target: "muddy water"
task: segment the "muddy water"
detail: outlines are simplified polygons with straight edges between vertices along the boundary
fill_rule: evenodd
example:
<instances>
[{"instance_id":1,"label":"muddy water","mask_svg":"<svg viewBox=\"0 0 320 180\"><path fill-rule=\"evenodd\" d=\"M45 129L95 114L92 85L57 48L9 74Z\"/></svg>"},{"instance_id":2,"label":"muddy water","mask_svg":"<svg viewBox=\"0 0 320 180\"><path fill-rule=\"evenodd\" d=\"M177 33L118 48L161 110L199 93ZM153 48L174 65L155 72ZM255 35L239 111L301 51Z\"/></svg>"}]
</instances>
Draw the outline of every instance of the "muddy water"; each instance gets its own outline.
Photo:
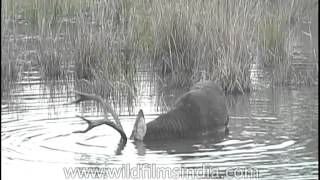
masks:
<instances>
[{"instance_id":1,"label":"muddy water","mask_svg":"<svg viewBox=\"0 0 320 180\"><path fill-rule=\"evenodd\" d=\"M91 119L99 119L103 115L97 111L93 102L80 105L65 105L74 99L75 95L70 92L73 88L71 83L65 84L57 82L54 86L42 83L37 70L26 73L24 79L11 93L11 98L3 99L1 106L2 130L1 134L3 175L4 179L19 178L31 179L29 178L63 179L65 175L64 168L77 167L96 167L103 168L116 167L137 168L137 164L142 163L147 164L154 169L164 167L178 168L180 173L188 177L194 172L188 172L187 169L210 169L212 174L224 176L228 172L231 177L237 176L228 170L238 168L237 177L244 177L246 172L257 172L259 177L263 179L297 179L316 179L318 171L318 89L314 87L278 88L267 87L256 90L250 94L238 96L228 96L228 102L230 117L230 135L221 140L217 141L211 137L207 137L178 141L147 144L137 144L130 140L122 151L117 150L120 137L114 130L106 126L101 126L85 134L74 134L73 131L85 129L86 125L75 115L84 115ZM163 96L156 91L156 86L143 78L140 83L140 91L133 112L137 112L140 108L144 109L147 121L150 121L159 115L164 109L172 103L174 96ZM127 135L130 134L136 117L121 109L121 120ZM176 174L172 171L170 177L174 178ZM251 175L256 177L256 173Z\"/></svg>"}]
</instances>

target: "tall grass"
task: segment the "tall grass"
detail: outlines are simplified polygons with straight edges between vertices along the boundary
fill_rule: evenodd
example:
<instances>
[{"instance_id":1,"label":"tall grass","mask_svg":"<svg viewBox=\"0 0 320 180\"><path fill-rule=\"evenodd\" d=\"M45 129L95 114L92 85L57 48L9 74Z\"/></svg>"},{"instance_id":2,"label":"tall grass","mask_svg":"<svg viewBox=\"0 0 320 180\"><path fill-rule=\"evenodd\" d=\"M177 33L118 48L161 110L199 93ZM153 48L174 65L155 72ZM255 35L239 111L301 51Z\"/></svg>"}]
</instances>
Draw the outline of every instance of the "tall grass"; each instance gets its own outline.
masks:
<instances>
[{"instance_id":1,"label":"tall grass","mask_svg":"<svg viewBox=\"0 0 320 180\"><path fill-rule=\"evenodd\" d=\"M74 33L69 37L71 42L71 50L74 54L73 61L77 79L84 79L93 82L91 84L97 93L107 97L111 94L115 95L120 91L128 97L128 103L131 104L136 94L136 86L134 80L137 70L137 60L136 56L139 52L135 38L135 34L133 27L133 16L130 15L131 11L131 1L102 1L98 2L92 2L92 4L86 4L93 9L87 14L80 12L75 20L74 25L70 30Z\"/></svg>"},{"instance_id":2,"label":"tall grass","mask_svg":"<svg viewBox=\"0 0 320 180\"><path fill-rule=\"evenodd\" d=\"M267 8L261 8L261 20L258 27L259 29L259 39L258 44L260 55L261 64L267 67L271 67L274 74L273 80L275 84L294 84L299 81L297 77L301 77L309 79L309 80L304 82L309 84L310 79L306 76L301 76L301 72L295 68L293 53L293 45L298 39L298 32L297 32L299 23L304 19L310 19L308 12L316 2L312 0L300 1L297 0L293 1L266 1L261 6Z\"/></svg>"},{"instance_id":3,"label":"tall grass","mask_svg":"<svg viewBox=\"0 0 320 180\"><path fill-rule=\"evenodd\" d=\"M155 22L154 26L155 42L153 63L156 69L164 75L170 74L175 84L184 85L188 85L198 81L201 77L205 79L210 79L218 81L227 92L243 92L250 89L250 65L252 61L250 49L252 46L252 37L256 33L256 29L253 25L256 20L254 7L258 3L251 1L181 1L165 2L161 1L153 4L152 8L152 22Z\"/></svg>"},{"instance_id":4,"label":"tall grass","mask_svg":"<svg viewBox=\"0 0 320 180\"><path fill-rule=\"evenodd\" d=\"M216 81L229 93L250 91L251 85L250 74L253 60L258 58L263 66L272 68L277 76L277 84L286 84L288 78L294 79L305 74L295 74L292 58L292 45L295 40L297 24L302 19L315 1L289 0L277 1L243 0L237 1L227 0L201 1L193 0L161 1L139 0L116 0L102 1L70 0L66 1L60 0L6 0L3 4L3 10L2 22L9 21L6 28L12 28L10 24L22 23L26 36L32 35L38 39L35 47L38 57L36 61L43 75L47 79L67 78L72 69L76 78L89 81L99 93L107 96L111 93L116 93L115 89L123 89L125 93L134 96L136 89L135 84L138 68L148 63L151 71L155 71L163 81L166 86L188 86L200 80L209 79ZM1 61L1 67L9 66ZM10 72L4 72L5 76L9 76ZM2 35L7 36L9 31Z\"/></svg>"},{"instance_id":5,"label":"tall grass","mask_svg":"<svg viewBox=\"0 0 320 180\"><path fill-rule=\"evenodd\" d=\"M1 53L1 98L2 96L2 95L6 94L13 84L18 78L19 74L19 66L17 61L10 59L10 56L8 50L9 52L11 48L7 45L5 44L8 43L4 40L1 40L1 48L2 46Z\"/></svg>"},{"instance_id":6,"label":"tall grass","mask_svg":"<svg viewBox=\"0 0 320 180\"><path fill-rule=\"evenodd\" d=\"M11 87L18 78L19 78L20 68L21 67L18 61L18 57L16 54L19 52L17 47L17 43L16 39L17 39L15 32L17 31L16 27L10 20L3 18L8 10L9 8L13 11L15 11L14 6L13 8L11 4L6 4L2 2L1 3L1 57L1 97L9 91Z\"/></svg>"}]
</instances>

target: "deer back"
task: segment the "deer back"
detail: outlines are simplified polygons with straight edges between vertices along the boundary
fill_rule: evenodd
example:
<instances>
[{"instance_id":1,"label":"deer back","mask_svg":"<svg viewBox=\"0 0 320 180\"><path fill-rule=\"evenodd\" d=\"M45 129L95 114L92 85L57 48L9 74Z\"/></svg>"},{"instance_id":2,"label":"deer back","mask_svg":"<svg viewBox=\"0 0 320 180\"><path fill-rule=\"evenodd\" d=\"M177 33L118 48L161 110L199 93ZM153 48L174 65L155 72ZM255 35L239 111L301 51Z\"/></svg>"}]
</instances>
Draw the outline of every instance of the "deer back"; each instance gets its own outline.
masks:
<instances>
[{"instance_id":1,"label":"deer back","mask_svg":"<svg viewBox=\"0 0 320 180\"><path fill-rule=\"evenodd\" d=\"M144 140L164 139L171 138L182 138L195 135L202 134L214 133L219 132L225 132L228 122L228 117L226 104L226 100L224 94L219 86L214 83L210 81L198 83L191 87L189 91L181 96L176 102L172 110L166 113L161 115L157 118L151 122L147 123L147 131Z\"/></svg>"}]
</instances>

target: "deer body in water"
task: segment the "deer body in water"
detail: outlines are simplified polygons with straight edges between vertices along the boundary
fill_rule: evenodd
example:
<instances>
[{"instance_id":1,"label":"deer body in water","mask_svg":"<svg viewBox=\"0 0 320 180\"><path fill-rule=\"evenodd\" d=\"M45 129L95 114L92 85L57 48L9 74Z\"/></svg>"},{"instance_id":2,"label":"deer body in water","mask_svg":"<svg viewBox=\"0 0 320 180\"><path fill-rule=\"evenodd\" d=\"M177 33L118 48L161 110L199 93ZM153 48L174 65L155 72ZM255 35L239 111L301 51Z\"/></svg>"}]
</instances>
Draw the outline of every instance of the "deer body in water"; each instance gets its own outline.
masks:
<instances>
[{"instance_id":1,"label":"deer body in water","mask_svg":"<svg viewBox=\"0 0 320 180\"><path fill-rule=\"evenodd\" d=\"M152 141L162 139L182 138L186 138L191 136L212 133L222 133L224 134L228 132L228 116L225 96L219 86L209 80L204 82L200 82L191 87L189 91L181 96L177 101L173 109L166 113L161 115L157 118L149 123L145 123L144 115L142 110L139 111L130 139L133 139L139 141ZM96 121L90 121L82 117L80 117L88 123L88 128L83 131L75 131L79 133L83 133L97 126L104 124L109 125L119 132L125 145L127 137L124 132L118 117L109 104L104 101L100 96L76 92L81 97L72 103L78 103L87 100L95 100L101 103L104 109L105 119ZM106 115L109 111L115 120L116 124L109 120Z\"/></svg>"}]
</instances>

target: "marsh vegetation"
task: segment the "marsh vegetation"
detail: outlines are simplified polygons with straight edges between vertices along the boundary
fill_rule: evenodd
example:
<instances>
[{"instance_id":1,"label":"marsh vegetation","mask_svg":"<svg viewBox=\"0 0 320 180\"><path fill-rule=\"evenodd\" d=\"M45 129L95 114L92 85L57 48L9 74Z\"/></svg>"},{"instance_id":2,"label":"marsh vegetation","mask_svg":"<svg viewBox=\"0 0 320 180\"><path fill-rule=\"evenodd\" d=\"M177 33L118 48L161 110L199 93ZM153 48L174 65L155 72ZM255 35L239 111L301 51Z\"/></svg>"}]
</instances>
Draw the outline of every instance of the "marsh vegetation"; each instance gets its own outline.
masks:
<instances>
[{"instance_id":1,"label":"marsh vegetation","mask_svg":"<svg viewBox=\"0 0 320 180\"><path fill-rule=\"evenodd\" d=\"M67 166L84 167L113 167L125 164L134 165L144 163L191 169L200 169L207 164L222 171L236 167L244 168L251 167L261 169L261 179L316 179L318 175L318 59L317 43L318 0L175 0L171 1L143 0L3 0L1 8L1 99L2 157L6 171L3 179L64 179L62 169ZM185 89L199 81L210 79L222 86L227 95L227 106L230 122L228 127L230 134L220 142L211 136L162 143L139 144L129 140L125 148L118 151L119 135L108 127L100 127L81 135L72 132L85 129L87 125L79 119L79 115L96 122L105 117L101 108L97 103L90 101L83 102L79 105L69 105L76 97L76 91L89 94L98 94L110 104L120 119L125 133L130 134L135 124L137 111L143 109L147 123L173 108L177 98L184 93Z\"/></svg>"},{"instance_id":2,"label":"marsh vegetation","mask_svg":"<svg viewBox=\"0 0 320 180\"><path fill-rule=\"evenodd\" d=\"M293 47L294 43L297 39L298 24L303 21L310 21L310 10L318 5L318 1L308 0L263 1L259 0L243 1L218 0L212 1L189 1L111 0L107 1L49 0L2 0L1 33L1 93L5 92L17 79L21 78L21 73L36 68L40 71L43 81L58 80L71 80L76 83L76 87L87 87L91 90L106 97L119 90L134 97L137 89L135 81L139 71L148 71L158 79L164 87L187 87L200 80L210 79L219 83L227 93L233 93L250 91L252 84L250 77L253 64L257 67L271 71L272 85L318 85L318 58L316 54L309 59L312 65L308 70L296 68Z\"/></svg>"}]
</instances>

